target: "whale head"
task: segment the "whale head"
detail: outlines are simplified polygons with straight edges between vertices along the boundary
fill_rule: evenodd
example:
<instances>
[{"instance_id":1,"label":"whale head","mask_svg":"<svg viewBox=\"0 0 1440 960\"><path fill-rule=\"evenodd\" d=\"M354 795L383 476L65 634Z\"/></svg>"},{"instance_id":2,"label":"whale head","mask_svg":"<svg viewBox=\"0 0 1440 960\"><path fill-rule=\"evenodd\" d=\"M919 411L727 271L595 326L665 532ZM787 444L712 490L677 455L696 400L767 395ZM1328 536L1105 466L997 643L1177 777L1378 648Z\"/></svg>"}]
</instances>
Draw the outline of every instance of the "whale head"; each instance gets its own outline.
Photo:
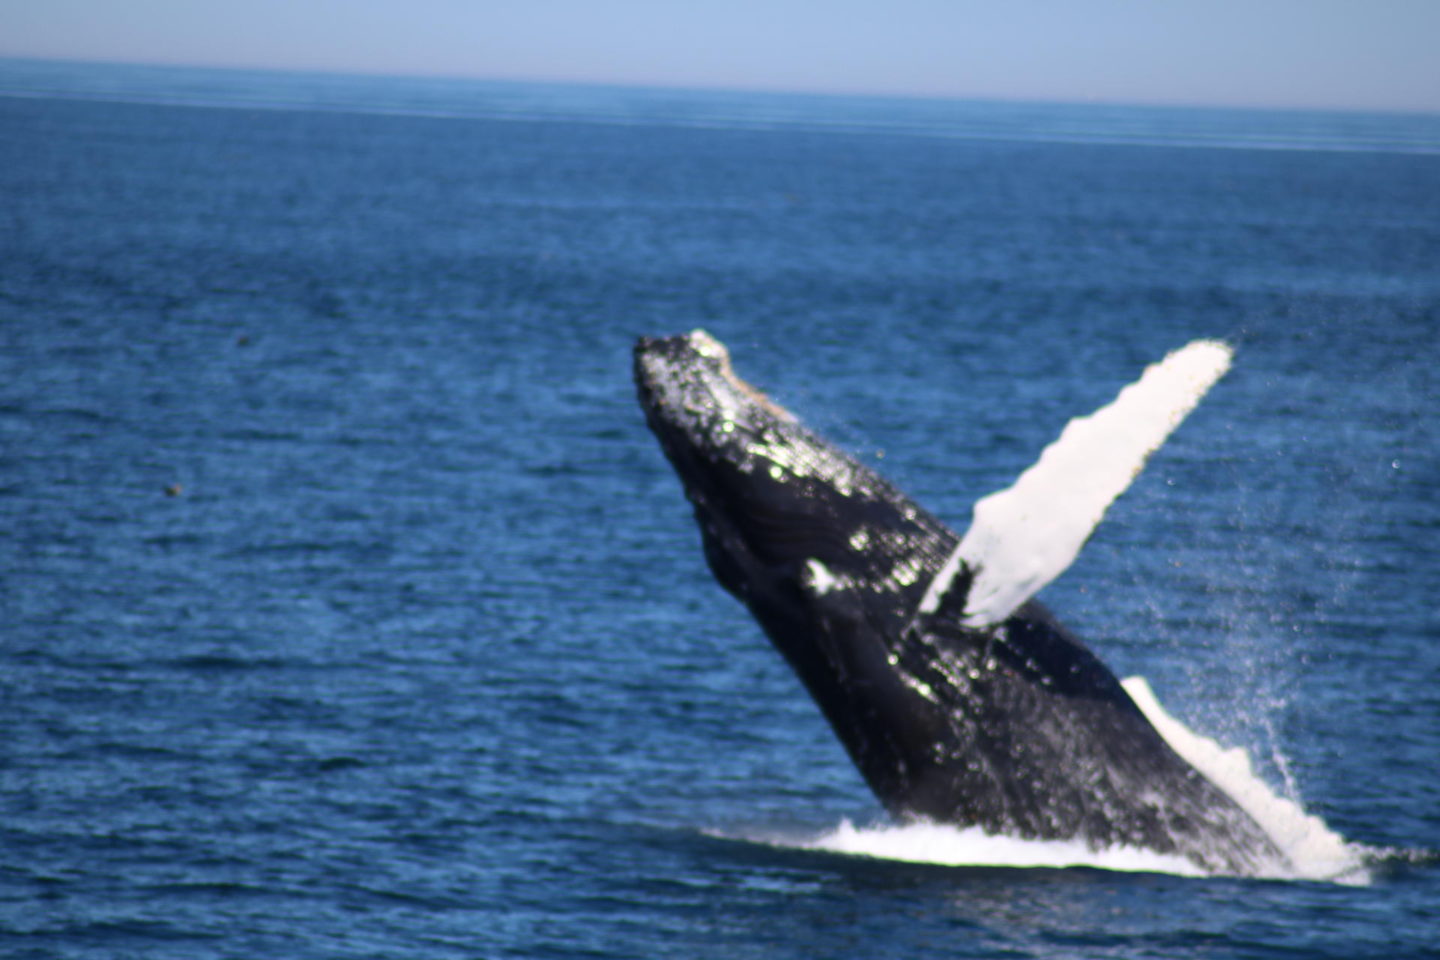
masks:
<instances>
[{"instance_id":1,"label":"whale head","mask_svg":"<svg viewBox=\"0 0 1440 960\"><path fill-rule=\"evenodd\" d=\"M709 564L720 583L750 606L768 629L770 618L794 619L813 598L865 583L878 615L906 616L956 543L954 534L859 461L804 427L793 414L735 374L725 346L699 329L685 336L640 339L635 346L635 378L645 418L679 477L696 514Z\"/></svg>"}]
</instances>

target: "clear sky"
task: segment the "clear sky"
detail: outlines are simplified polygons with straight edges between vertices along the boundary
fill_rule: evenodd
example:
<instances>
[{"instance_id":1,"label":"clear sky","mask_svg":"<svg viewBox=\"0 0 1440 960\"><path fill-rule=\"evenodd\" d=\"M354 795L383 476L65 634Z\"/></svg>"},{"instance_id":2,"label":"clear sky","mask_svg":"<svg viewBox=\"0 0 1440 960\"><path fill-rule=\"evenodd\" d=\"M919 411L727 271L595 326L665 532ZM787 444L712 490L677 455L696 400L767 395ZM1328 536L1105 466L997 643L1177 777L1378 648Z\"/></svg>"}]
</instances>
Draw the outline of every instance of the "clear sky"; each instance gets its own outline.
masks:
<instances>
[{"instance_id":1,"label":"clear sky","mask_svg":"<svg viewBox=\"0 0 1440 960\"><path fill-rule=\"evenodd\" d=\"M816 0L208 0L0 0L0 55L181 64L675 86L1080 101L1357 108L1440 112L1440 0Z\"/></svg>"}]
</instances>

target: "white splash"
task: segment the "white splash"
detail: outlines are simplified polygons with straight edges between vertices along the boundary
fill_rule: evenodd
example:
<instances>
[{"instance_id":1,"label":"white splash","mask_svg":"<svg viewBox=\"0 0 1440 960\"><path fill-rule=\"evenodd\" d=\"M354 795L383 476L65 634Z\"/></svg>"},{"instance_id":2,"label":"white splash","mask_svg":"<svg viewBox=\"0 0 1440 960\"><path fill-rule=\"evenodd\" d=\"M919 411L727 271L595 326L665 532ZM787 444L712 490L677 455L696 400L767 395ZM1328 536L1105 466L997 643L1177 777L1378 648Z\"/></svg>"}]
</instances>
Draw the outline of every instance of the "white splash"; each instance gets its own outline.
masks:
<instances>
[{"instance_id":1,"label":"white splash","mask_svg":"<svg viewBox=\"0 0 1440 960\"><path fill-rule=\"evenodd\" d=\"M1202 867L1184 857L1124 845L1096 850L1079 840L1029 840L986 833L983 829L925 822L858 826L845 819L838 826L817 836L748 836L741 839L778 846L933 865L1066 868L1079 866L1126 872L1153 872L1195 877L1209 875ZM1297 803L1279 796L1256 775L1243 748L1226 749L1191 730L1163 710L1144 678L1134 676L1123 681L1124 688L1174 750L1238 803L1255 820L1289 859L1291 866L1263 876L1267 879L1305 879L1363 886L1371 881L1363 847L1348 843L1317 817L1307 814Z\"/></svg>"},{"instance_id":2,"label":"white splash","mask_svg":"<svg viewBox=\"0 0 1440 960\"><path fill-rule=\"evenodd\" d=\"M1297 802L1278 795L1255 773L1249 756L1243 748L1226 748L1186 727L1162 708L1145 678L1136 676L1121 681L1126 691L1174 751L1228 795L1255 820L1289 860L1292 869L1281 877L1363 884L1370 880L1361 848L1348 843L1316 816L1307 814Z\"/></svg>"},{"instance_id":3,"label":"white splash","mask_svg":"<svg viewBox=\"0 0 1440 960\"><path fill-rule=\"evenodd\" d=\"M1112 502L1131 485L1148 458L1186 417L1215 382L1229 369L1233 350L1220 341L1198 339L1147 368L1138 381L1124 388L1115 400L1086 417L1074 418L1012 486L983 498L974 505L972 525L931 584L919 607L920 613L932 613L962 567L975 573L965 604L965 623L976 627L999 622L1070 566Z\"/></svg>"},{"instance_id":4,"label":"white splash","mask_svg":"<svg viewBox=\"0 0 1440 960\"><path fill-rule=\"evenodd\" d=\"M1132 847L1113 847L1094 851L1081 841L1051 841L1029 840L989 834L977 827L964 828L925 822L859 828L844 819L835 829L809 841L794 844L802 848L906 862L954 866L986 866L1059 868L1081 866L1127 872L1157 872L1200 877L1204 871L1185 858Z\"/></svg>"}]
</instances>

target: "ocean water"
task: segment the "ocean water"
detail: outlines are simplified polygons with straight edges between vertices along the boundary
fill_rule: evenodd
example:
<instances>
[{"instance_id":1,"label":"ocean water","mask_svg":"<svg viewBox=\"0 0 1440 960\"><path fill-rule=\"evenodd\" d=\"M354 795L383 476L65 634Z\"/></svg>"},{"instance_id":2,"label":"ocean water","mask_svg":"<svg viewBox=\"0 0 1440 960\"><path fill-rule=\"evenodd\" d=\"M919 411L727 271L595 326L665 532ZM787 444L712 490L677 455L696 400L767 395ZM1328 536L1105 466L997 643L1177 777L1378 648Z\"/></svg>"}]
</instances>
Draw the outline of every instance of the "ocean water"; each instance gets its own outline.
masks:
<instances>
[{"instance_id":1,"label":"ocean water","mask_svg":"<svg viewBox=\"0 0 1440 960\"><path fill-rule=\"evenodd\" d=\"M280 75L0 61L0 954L18 957L1434 957L1440 926L1440 427L1440 118L950 103ZM1284 880L1194 876L1177 865L887 823L804 691L743 611L710 580L682 493L641 420L628 376L632 338L701 327L729 344L738 370L962 530L975 499L1011 483L1071 417L1099 408L1147 364L1196 336L1229 339L1236 363L1122 499L1045 601L1121 675L1144 676L1168 711L1197 733L1247 753L1255 775L1342 840L1364 871Z\"/></svg>"}]
</instances>

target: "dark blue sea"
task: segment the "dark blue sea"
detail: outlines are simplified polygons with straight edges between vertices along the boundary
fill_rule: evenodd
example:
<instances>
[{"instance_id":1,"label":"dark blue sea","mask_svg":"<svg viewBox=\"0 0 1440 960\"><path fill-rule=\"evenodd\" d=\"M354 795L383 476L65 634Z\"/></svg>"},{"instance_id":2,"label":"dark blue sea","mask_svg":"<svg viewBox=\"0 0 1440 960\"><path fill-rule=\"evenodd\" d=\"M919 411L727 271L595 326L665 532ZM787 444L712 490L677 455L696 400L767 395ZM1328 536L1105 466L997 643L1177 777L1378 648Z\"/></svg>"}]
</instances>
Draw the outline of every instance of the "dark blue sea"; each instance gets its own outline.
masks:
<instances>
[{"instance_id":1,"label":"dark blue sea","mask_svg":"<svg viewBox=\"0 0 1440 960\"><path fill-rule=\"evenodd\" d=\"M1440 117L854 99L245 73L0 61L0 955L21 958L931 958L1408 958L1440 953ZM1040 596L1122 676L1140 675L1190 728L1248 753L1257 776L1335 833L1367 866L1344 875L1250 880L988 855L904 853L817 709L742 608L711 580L682 490L643 424L629 377L632 339L702 327L729 345L737 370L963 531L975 499L1010 484L1071 418L1100 407L1147 365L1197 336L1230 340L1236 363L1107 517L1075 565Z\"/></svg>"}]
</instances>

